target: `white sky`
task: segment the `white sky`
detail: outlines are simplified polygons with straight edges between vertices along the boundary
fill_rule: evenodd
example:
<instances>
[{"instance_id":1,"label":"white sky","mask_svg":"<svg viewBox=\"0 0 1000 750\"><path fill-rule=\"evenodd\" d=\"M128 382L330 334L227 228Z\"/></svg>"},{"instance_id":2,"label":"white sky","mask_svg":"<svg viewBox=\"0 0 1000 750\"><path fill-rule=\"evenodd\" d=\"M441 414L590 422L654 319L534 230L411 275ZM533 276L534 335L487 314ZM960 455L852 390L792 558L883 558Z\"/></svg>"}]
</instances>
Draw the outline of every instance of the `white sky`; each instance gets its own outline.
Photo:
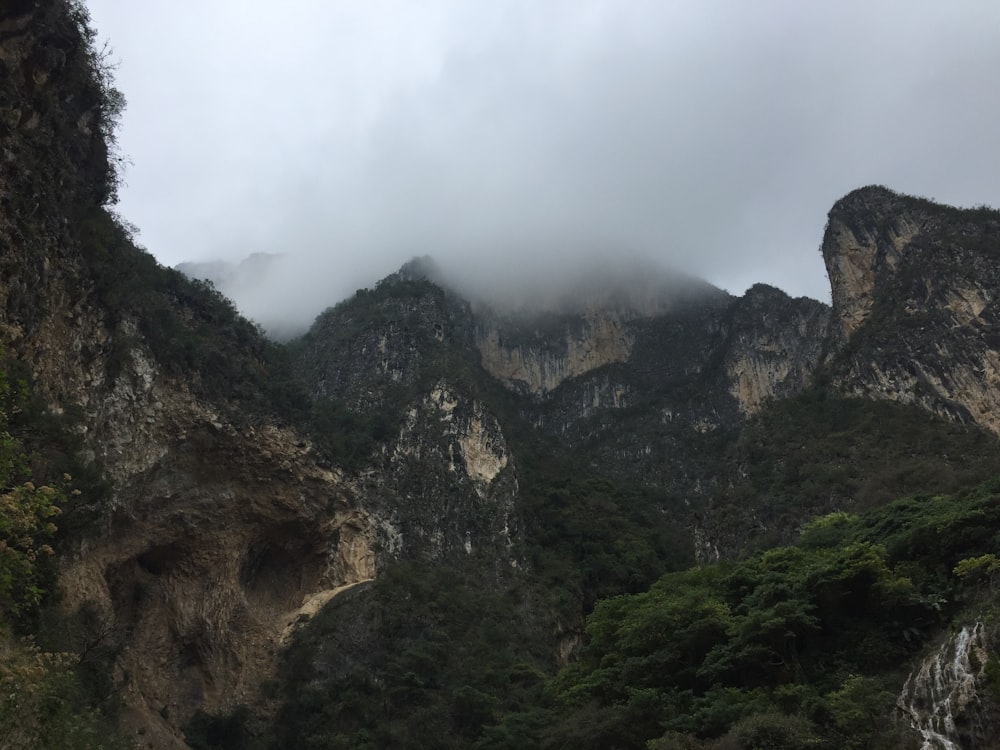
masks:
<instances>
[{"instance_id":1,"label":"white sky","mask_svg":"<svg viewBox=\"0 0 1000 750\"><path fill-rule=\"evenodd\" d=\"M837 197L870 182L959 205L1000 204L1000 2L700 0L284 0L87 0L99 38L109 40L120 63L116 79L128 102L119 141L129 160L119 211L140 229L140 242L166 266L189 260L241 259L253 252L284 253L288 260L268 282L236 301L254 317L311 315L392 271L414 254L431 254L447 270L481 284L561 274L567 261L594 254L642 254L738 293L760 280L795 294L828 299L828 287L818 250L827 212Z\"/></svg>"}]
</instances>

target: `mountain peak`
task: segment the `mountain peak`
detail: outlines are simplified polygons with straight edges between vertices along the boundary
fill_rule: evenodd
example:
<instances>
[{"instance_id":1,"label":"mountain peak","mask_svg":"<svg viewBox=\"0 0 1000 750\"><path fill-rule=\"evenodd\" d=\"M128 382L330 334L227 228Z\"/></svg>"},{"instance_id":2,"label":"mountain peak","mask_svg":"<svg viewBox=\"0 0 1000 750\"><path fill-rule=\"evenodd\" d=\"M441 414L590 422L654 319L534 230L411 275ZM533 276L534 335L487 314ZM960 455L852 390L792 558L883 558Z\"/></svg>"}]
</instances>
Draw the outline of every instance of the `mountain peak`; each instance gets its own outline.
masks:
<instances>
[{"instance_id":1,"label":"mountain peak","mask_svg":"<svg viewBox=\"0 0 1000 750\"><path fill-rule=\"evenodd\" d=\"M439 284L442 280L442 271L438 263L429 255L416 256L402 265L398 271L379 283L384 283L390 280L407 281L428 281Z\"/></svg>"},{"instance_id":2,"label":"mountain peak","mask_svg":"<svg viewBox=\"0 0 1000 750\"><path fill-rule=\"evenodd\" d=\"M577 314L600 308L615 309L633 316L648 317L687 303L709 299L720 301L729 299L729 295L706 281L642 258L630 256L569 262L561 266L552 265L543 272L526 273L515 269L494 275L487 285L481 280L462 277L442 268L428 255L407 262L395 273L385 278L380 284L402 281L426 280L446 288L479 308L486 308L502 315Z\"/></svg>"}]
</instances>

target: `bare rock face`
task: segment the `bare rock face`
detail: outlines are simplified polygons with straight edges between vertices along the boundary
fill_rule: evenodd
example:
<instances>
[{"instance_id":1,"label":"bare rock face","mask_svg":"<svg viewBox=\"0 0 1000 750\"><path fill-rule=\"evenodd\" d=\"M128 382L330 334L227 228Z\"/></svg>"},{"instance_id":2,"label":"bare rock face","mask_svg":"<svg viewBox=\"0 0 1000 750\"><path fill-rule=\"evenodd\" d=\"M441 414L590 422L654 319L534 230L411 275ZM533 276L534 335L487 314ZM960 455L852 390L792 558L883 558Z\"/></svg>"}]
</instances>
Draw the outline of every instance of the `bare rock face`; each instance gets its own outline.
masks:
<instances>
[{"instance_id":1,"label":"bare rock face","mask_svg":"<svg viewBox=\"0 0 1000 750\"><path fill-rule=\"evenodd\" d=\"M112 380L102 370L73 367L49 374L63 402L81 405L99 458L116 485L105 527L88 537L68 560L62 577L68 612L89 606L127 637L116 667L127 707L125 719L158 747L184 747L179 730L197 710L224 711L260 700L256 688L274 672L276 655L305 621L341 592L376 577L383 566L397 559L459 560L475 554L518 566L515 464L498 421L484 404L443 379L411 399L398 432L368 466L350 478L321 459L307 437L270 419L236 420L227 405L205 400L163 373L149 352L137 345L123 371ZM416 383L419 377L404 372L402 381Z\"/></svg>"},{"instance_id":2,"label":"bare rock face","mask_svg":"<svg viewBox=\"0 0 1000 750\"><path fill-rule=\"evenodd\" d=\"M564 382L610 364L628 361L635 340L626 325L629 316L612 309L589 309L578 317L544 316L516 325L504 325L494 320L476 330L476 343L484 369L513 390L537 397L544 397ZM543 330L544 323L561 328L557 331Z\"/></svg>"},{"instance_id":3,"label":"bare rock face","mask_svg":"<svg viewBox=\"0 0 1000 750\"><path fill-rule=\"evenodd\" d=\"M730 392L744 414L753 414L770 399L787 397L803 391L811 384L815 370L821 359L823 338L829 319L829 308L821 303L804 298L793 300L778 289L759 284L751 288L734 306L730 336L724 366Z\"/></svg>"},{"instance_id":4,"label":"bare rock face","mask_svg":"<svg viewBox=\"0 0 1000 750\"><path fill-rule=\"evenodd\" d=\"M311 399L335 399L353 409L364 412L379 409L400 393L410 392L423 386L422 372L435 367L439 356L450 351L467 348L469 311L468 304L425 279L393 274L372 290L362 290L354 297L322 313L305 336L295 359L295 372Z\"/></svg>"},{"instance_id":5,"label":"bare rock face","mask_svg":"<svg viewBox=\"0 0 1000 750\"><path fill-rule=\"evenodd\" d=\"M497 417L471 390L483 373L474 363L470 332L472 327L470 305L414 273L409 266L380 283L375 289L359 294L321 316L305 338L294 364L299 380L318 408L350 408L359 414L355 430L373 429L378 432L375 457L359 469L364 487L364 506L376 521L378 559L460 560L474 551L491 554L502 564L517 564L516 544L519 527L515 511L517 488L514 460Z\"/></svg>"},{"instance_id":6,"label":"bare rock face","mask_svg":"<svg viewBox=\"0 0 1000 750\"><path fill-rule=\"evenodd\" d=\"M411 402L397 437L383 450L383 460L368 477L379 489L371 493L366 506L385 520L382 548L391 552L393 558L459 561L473 553L485 555L503 565L519 565L517 544L520 525L516 509L517 483L513 458L498 421L485 405L445 380L439 380L424 394Z\"/></svg>"},{"instance_id":7,"label":"bare rock face","mask_svg":"<svg viewBox=\"0 0 1000 750\"><path fill-rule=\"evenodd\" d=\"M729 298L727 294L702 281L656 268L649 268L641 264L602 268L585 275L555 300L540 299L533 305L526 303L515 312L506 312L501 308L477 310L474 340L484 369L511 390L542 401L565 382L612 365L631 361L636 343L636 323L663 317L707 301L719 305Z\"/></svg>"},{"instance_id":8,"label":"bare rock face","mask_svg":"<svg viewBox=\"0 0 1000 750\"><path fill-rule=\"evenodd\" d=\"M132 463L119 464L115 511L106 530L87 540L62 573L67 607L92 606L129 637L117 663L131 724L156 738L158 747L182 746L178 730L196 709L224 711L239 703L254 703L259 683L273 672L275 654L299 620L308 618L311 604L376 575L374 521L356 505L353 487L338 473L320 468L299 435L271 424L245 429L222 422L196 402L184 410L162 409L162 420L146 425L161 442L143 470L131 472Z\"/></svg>"},{"instance_id":9,"label":"bare rock face","mask_svg":"<svg viewBox=\"0 0 1000 750\"><path fill-rule=\"evenodd\" d=\"M306 437L269 420L231 422L232 410L193 394L184 383L165 376L149 351L135 344L123 369L111 378L105 357L82 357L86 344L133 330L128 324L114 334L98 322L102 318L92 300L70 312L55 306L30 334L13 343L18 354L33 365L37 383L57 410L74 405L82 415L88 444L116 487L101 527L88 534L66 558L61 580L67 612L90 607L117 634L127 634L116 668L126 704L125 720L158 747L185 747L179 730L195 710L223 710L256 700L256 689L273 671L275 654L297 624L311 613L310 606L350 585L375 578L378 522L357 505L357 488L338 471L321 467ZM53 289L66 279L53 275Z\"/></svg>"},{"instance_id":10,"label":"bare rock face","mask_svg":"<svg viewBox=\"0 0 1000 750\"><path fill-rule=\"evenodd\" d=\"M20 343L21 355L36 363L38 381L59 409L75 404L83 415L89 443L116 487L102 527L88 534L66 558L62 578L66 611L90 607L117 633L128 635L116 666L127 708L125 719L158 747L184 747L179 730L195 710L226 710L239 703L253 703L258 685L273 672L275 655L299 622L345 587L376 577L376 545L382 532L378 520L358 505L358 488L338 471L322 467L307 438L272 421L231 422L225 405L204 400L164 374L146 350L136 345L125 368L112 380L99 359L87 363L73 357L80 341L109 335L103 328L89 329L85 322L99 318L93 310L76 310L77 327L58 326L66 313L57 309ZM57 370L47 353L61 351L61 367Z\"/></svg>"},{"instance_id":11,"label":"bare rock face","mask_svg":"<svg viewBox=\"0 0 1000 750\"><path fill-rule=\"evenodd\" d=\"M1000 433L1000 336L997 298L1000 287L1000 213L987 209L961 210L895 194L883 188L864 188L845 197L833 207L822 249L833 288L833 308L828 359L839 386L849 393L918 405L936 414Z\"/></svg>"},{"instance_id":12,"label":"bare rock face","mask_svg":"<svg viewBox=\"0 0 1000 750\"><path fill-rule=\"evenodd\" d=\"M88 537L67 561L62 577L68 612L88 606L127 637L116 668L127 707L125 719L158 747L184 747L179 730L196 710L225 711L238 704L258 702L257 687L273 673L276 655L300 625L343 590L375 578L383 565L400 558L459 560L475 553L518 566L516 488L513 459L499 424L486 406L446 380L438 381L411 401L399 431L370 465L352 478L325 463L304 435L268 419L232 421L233 411L191 393L183 384L164 376L152 355L137 345L123 371L112 380L97 365L47 372L44 357L38 362L60 404L77 403L86 415L85 427L116 487L105 526ZM38 352L54 349L59 341L41 336L29 340Z\"/></svg>"},{"instance_id":13,"label":"bare rock face","mask_svg":"<svg viewBox=\"0 0 1000 750\"><path fill-rule=\"evenodd\" d=\"M833 314L831 337L840 342L845 341L866 322L871 314L877 293L897 274L906 246L919 230L918 219L903 210L902 202L891 192L883 189L872 188L855 191L837 203L830 215L823 242L822 249L832 290Z\"/></svg>"}]
</instances>

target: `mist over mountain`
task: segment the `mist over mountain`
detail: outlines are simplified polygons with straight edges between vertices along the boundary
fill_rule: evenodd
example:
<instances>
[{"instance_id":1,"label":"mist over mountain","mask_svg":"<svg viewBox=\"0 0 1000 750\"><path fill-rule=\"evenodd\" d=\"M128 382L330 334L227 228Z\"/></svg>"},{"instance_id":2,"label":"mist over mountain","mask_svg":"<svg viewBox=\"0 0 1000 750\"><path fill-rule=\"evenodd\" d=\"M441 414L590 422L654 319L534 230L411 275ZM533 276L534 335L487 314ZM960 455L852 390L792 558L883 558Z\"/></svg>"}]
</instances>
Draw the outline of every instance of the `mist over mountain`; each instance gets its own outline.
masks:
<instances>
[{"instance_id":1,"label":"mist over mountain","mask_svg":"<svg viewBox=\"0 0 1000 750\"><path fill-rule=\"evenodd\" d=\"M860 185L878 183L959 206L1000 203L1000 157L991 125L998 117L993 71L1000 67L994 31L1000 23L1000 5L983 1L949 4L848 0L799 6L780 0L725 6L697 1L529 0L344 3L294 0L282 14L262 0L219 0L198 9L198 23L169 5L89 0L100 39L109 38L119 86L131 104L122 115L121 149L131 160L120 210L141 229L141 240L160 262L239 260L253 252L284 253L303 260L289 285L320 309L374 283L412 257L430 253L446 270L480 264L501 278L506 265L533 267L540 258L622 252L643 254L739 294L759 281L826 302L829 291L818 252L826 211L837 198Z\"/></svg>"},{"instance_id":2,"label":"mist over mountain","mask_svg":"<svg viewBox=\"0 0 1000 750\"><path fill-rule=\"evenodd\" d=\"M281 344L265 336L218 289L158 263L112 206L120 183L113 132L123 104L82 6L73 0L18 0L0 10L0 421L0 747L91 750L264 750L354 748L473 750L902 750L1000 747L1000 211L952 207L876 185L853 189L829 207L818 256L830 281L830 305L758 282L737 295L653 263L602 252L619 244L560 242L531 226L497 234L457 260L453 245L421 242L389 271L340 291L387 256L352 266L290 264L290 252L186 269L238 290L281 280L283 297L262 307L299 317L308 305L326 305L301 336ZM437 226L438 216L413 200L413 217Z\"/></svg>"},{"instance_id":3,"label":"mist over mountain","mask_svg":"<svg viewBox=\"0 0 1000 750\"><path fill-rule=\"evenodd\" d=\"M174 268L191 279L208 281L221 293L233 302L243 315L261 326L273 339L286 340L304 332L324 305L317 299L303 298L301 280L288 274L290 260L286 256L272 253L255 253L238 262L220 260L201 262L182 262ZM336 294L333 288L330 294Z\"/></svg>"},{"instance_id":4,"label":"mist over mountain","mask_svg":"<svg viewBox=\"0 0 1000 750\"><path fill-rule=\"evenodd\" d=\"M595 254L581 257L579 251L563 255L543 254L532 262L506 262L502 256L475 262L450 260L443 266L431 254L412 259L399 266L401 276L425 279L444 286L474 304L505 313L529 314L546 312L577 313L588 307L617 306L663 311L692 297L708 294L726 294L709 283L645 257L631 255ZM338 276L323 277L318 269L309 269L304 260L291 255L256 253L237 263L224 261L180 263L175 268L190 278L208 280L245 315L278 340L286 340L305 332L319 313L351 296L358 288L372 288L381 278L372 279L348 291L349 281Z\"/></svg>"}]
</instances>

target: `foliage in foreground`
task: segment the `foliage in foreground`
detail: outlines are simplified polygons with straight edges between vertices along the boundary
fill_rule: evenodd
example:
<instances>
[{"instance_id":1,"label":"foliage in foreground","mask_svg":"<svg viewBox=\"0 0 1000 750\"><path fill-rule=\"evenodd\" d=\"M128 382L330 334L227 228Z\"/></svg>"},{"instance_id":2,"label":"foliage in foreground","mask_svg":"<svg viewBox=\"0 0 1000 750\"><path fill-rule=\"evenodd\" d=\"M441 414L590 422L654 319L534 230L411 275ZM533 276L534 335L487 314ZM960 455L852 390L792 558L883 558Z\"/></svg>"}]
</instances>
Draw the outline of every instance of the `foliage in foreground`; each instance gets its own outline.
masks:
<instances>
[{"instance_id":1,"label":"foliage in foreground","mask_svg":"<svg viewBox=\"0 0 1000 750\"><path fill-rule=\"evenodd\" d=\"M735 748L874 748L899 746L899 730L887 721L904 676L900 671L961 605L966 593L958 576L988 580L1000 525L1000 480L957 495L909 497L858 517L840 513L818 519L807 527L798 545L770 550L743 562L703 567L664 576L645 593L602 600L587 623L588 640L578 661L564 669L548 686L545 704L526 715L508 716L498 727L487 729L480 747L605 748L728 747Z\"/></svg>"},{"instance_id":2,"label":"foliage in foreground","mask_svg":"<svg viewBox=\"0 0 1000 750\"><path fill-rule=\"evenodd\" d=\"M51 748L70 750L111 750L130 746L116 738L111 721L96 708L90 705L76 672L80 660L75 654L46 652L38 647L29 639L19 642L5 635L0 637L0 746L8 750L39 750Z\"/></svg>"},{"instance_id":3,"label":"foliage in foreground","mask_svg":"<svg viewBox=\"0 0 1000 750\"><path fill-rule=\"evenodd\" d=\"M46 651L35 644L30 635L38 630L44 605L55 595L55 522L75 490L67 489L72 477L63 474L59 482L37 484L23 442L11 432L11 416L15 416L22 429L28 429L20 412L30 401L24 382L11 379L0 370L0 747L12 750L51 748L87 750L125 746L116 740L111 717L102 713L93 683L82 676L95 673L95 664L75 653ZM55 629L65 631L72 627L63 621Z\"/></svg>"},{"instance_id":4,"label":"foliage in foreground","mask_svg":"<svg viewBox=\"0 0 1000 750\"><path fill-rule=\"evenodd\" d=\"M495 722L502 714L526 708L536 699L546 676L538 664L544 664L553 640L524 611L532 606L506 585L494 590L483 585L483 570L439 565L400 564L371 587L326 607L289 652L282 673L284 707L275 724L269 747L286 747L295 742L304 747L469 747L484 726Z\"/></svg>"},{"instance_id":5,"label":"foliage in foreground","mask_svg":"<svg viewBox=\"0 0 1000 750\"><path fill-rule=\"evenodd\" d=\"M996 437L983 431L933 417L917 407L891 402L878 402L841 396L821 386L793 397L774 402L749 421L728 449L726 485L712 500L716 535L725 538L747 539L757 551L793 541L804 520L836 510L860 512L879 507L899 498L917 494L954 493L1000 474L1000 453Z\"/></svg>"},{"instance_id":6,"label":"foliage in foreground","mask_svg":"<svg viewBox=\"0 0 1000 750\"><path fill-rule=\"evenodd\" d=\"M28 458L20 441L10 433L8 415L17 410L26 397L22 383L10 383L5 372L0 371L0 623L7 622L24 629L34 621L46 592L54 582L54 568L49 559L54 553L51 544L57 529L52 520L59 515L67 499L63 489L49 484L36 486L32 479Z\"/></svg>"},{"instance_id":7,"label":"foliage in foreground","mask_svg":"<svg viewBox=\"0 0 1000 750\"><path fill-rule=\"evenodd\" d=\"M1000 479L959 494L910 497L859 516L836 512L810 523L795 546L778 547L739 562L704 566L666 574L644 592L601 599L588 619L585 644L578 659L550 678L544 651L554 643L535 602L520 598L515 589L485 591L477 575L441 566L403 565L370 588L361 589L321 613L292 648L275 694L286 699L272 726L257 725L247 711L223 717L203 716L188 729L199 748L283 747L293 738L303 748L413 747L490 750L594 748L745 750L756 749L908 748L902 727L889 720L908 667L963 607L993 583L999 564L994 553L1000 528Z\"/></svg>"}]
</instances>

